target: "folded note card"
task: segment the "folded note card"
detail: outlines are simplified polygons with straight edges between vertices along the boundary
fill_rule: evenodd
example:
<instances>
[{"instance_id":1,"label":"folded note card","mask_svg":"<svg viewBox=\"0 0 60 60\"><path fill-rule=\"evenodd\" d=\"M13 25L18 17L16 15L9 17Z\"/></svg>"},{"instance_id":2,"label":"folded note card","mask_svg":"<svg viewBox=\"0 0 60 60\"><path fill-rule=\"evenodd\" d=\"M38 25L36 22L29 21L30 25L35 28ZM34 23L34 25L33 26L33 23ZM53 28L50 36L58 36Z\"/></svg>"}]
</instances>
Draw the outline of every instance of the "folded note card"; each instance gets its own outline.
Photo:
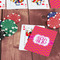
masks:
<instances>
[{"instance_id":1,"label":"folded note card","mask_svg":"<svg viewBox=\"0 0 60 60\"><path fill-rule=\"evenodd\" d=\"M57 34L57 32L55 31L44 28L36 26L35 26L29 39L25 47L26 50L39 54L43 55L44 56L49 56L50 53L55 39Z\"/></svg>"}]
</instances>

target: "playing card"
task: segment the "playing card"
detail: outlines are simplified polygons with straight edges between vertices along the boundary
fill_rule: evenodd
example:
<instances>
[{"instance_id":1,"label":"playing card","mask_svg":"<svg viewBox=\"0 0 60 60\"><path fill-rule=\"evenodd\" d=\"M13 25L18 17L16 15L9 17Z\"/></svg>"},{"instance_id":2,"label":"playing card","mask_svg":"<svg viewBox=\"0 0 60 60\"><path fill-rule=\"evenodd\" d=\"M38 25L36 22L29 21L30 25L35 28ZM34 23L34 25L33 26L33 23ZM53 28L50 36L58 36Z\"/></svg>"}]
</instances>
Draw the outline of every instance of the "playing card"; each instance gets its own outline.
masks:
<instances>
[{"instance_id":1,"label":"playing card","mask_svg":"<svg viewBox=\"0 0 60 60\"><path fill-rule=\"evenodd\" d=\"M0 0L0 9L5 9L5 0Z\"/></svg>"},{"instance_id":2,"label":"playing card","mask_svg":"<svg viewBox=\"0 0 60 60\"><path fill-rule=\"evenodd\" d=\"M27 9L27 0L7 0L7 9Z\"/></svg>"},{"instance_id":3,"label":"playing card","mask_svg":"<svg viewBox=\"0 0 60 60\"><path fill-rule=\"evenodd\" d=\"M50 7L49 8L49 4L48 0L28 0L28 3L29 9L49 9Z\"/></svg>"},{"instance_id":4,"label":"playing card","mask_svg":"<svg viewBox=\"0 0 60 60\"><path fill-rule=\"evenodd\" d=\"M56 39L57 31L52 30L40 27L36 26L35 26L32 32L32 34L31 34L29 39L27 43L26 44L25 49L32 52L45 56L49 56L53 45L54 43L55 37Z\"/></svg>"},{"instance_id":5,"label":"playing card","mask_svg":"<svg viewBox=\"0 0 60 60\"><path fill-rule=\"evenodd\" d=\"M19 50L22 50L26 51L24 48L27 42L28 41L33 29L34 29L35 25L27 25L23 24L21 28L21 34L20 39ZM46 27L44 26L43 26L37 25L44 28Z\"/></svg>"},{"instance_id":6,"label":"playing card","mask_svg":"<svg viewBox=\"0 0 60 60\"><path fill-rule=\"evenodd\" d=\"M60 8L60 0L50 0L51 9L52 8Z\"/></svg>"}]
</instances>

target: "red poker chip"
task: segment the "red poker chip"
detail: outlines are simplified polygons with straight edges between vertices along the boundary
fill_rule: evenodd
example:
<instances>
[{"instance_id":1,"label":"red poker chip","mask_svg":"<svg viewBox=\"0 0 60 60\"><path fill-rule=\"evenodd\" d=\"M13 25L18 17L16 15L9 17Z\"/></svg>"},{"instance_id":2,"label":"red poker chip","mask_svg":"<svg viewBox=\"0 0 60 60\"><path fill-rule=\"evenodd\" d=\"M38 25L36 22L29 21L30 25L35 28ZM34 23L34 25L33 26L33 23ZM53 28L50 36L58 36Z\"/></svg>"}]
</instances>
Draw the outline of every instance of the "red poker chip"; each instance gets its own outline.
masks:
<instances>
[{"instance_id":1,"label":"red poker chip","mask_svg":"<svg viewBox=\"0 0 60 60\"><path fill-rule=\"evenodd\" d=\"M21 21L21 16L15 13L11 13L13 14L6 15L8 16L6 17L2 20L6 20L7 19L15 21L15 23L17 23Z\"/></svg>"},{"instance_id":2,"label":"red poker chip","mask_svg":"<svg viewBox=\"0 0 60 60\"><path fill-rule=\"evenodd\" d=\"M3 21L7 19L7 17L5 17L4 19L3 17Z\"/></svg>"},{"instance_id":3,"label":"red poker chip","mask_svg":"<svg viewBox=\"0 0 60 60\"><path fill-rule=\"evenodd\" d=\"M48 19L47 22L48 27L55 29L60 27L60 13L56 14L55 16Z\"/></svg>"}]
</instances>

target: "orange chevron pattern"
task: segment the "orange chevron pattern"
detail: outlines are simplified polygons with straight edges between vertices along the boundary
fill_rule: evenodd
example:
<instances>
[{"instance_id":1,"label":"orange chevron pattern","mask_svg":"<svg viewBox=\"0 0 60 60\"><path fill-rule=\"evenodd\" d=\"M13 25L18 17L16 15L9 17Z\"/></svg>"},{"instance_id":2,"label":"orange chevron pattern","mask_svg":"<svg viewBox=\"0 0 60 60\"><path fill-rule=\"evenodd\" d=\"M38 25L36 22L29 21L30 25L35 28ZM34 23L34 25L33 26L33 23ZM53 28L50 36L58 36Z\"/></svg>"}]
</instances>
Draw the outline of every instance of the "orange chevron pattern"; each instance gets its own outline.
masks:
<instances>
[{"instance_id":1,"label":"orange chevron pattern","mask_svg":"<svg viewBox=\"0 0 60 60\"><path fill-rule=\"evenodd\" d=\"M51 9L52 8L60 8L60 0L50 0Z\"/></svg>"},{"instance_id":2,"label":"orange chevron pattern","mask_svg":"<svg viewBox=\"0 0 60 60\"><path fill-rule=\"evenodd\" d=\"M40 45L34 43L33 40L34 37L33 38L29 38L29 41L27 43L25 47L26 50L37 53L38 54L45 56L49 56L50 53L53 45L50 44L50 42L48 46L44 46ZM57 34L57 33L58 32L47 29L35 26L35 27L32 32L31 36L33 36L37 35L38 34L43 35L50 38L50 41L54 42L55 38Z\"/></svg>"}]
</instances>

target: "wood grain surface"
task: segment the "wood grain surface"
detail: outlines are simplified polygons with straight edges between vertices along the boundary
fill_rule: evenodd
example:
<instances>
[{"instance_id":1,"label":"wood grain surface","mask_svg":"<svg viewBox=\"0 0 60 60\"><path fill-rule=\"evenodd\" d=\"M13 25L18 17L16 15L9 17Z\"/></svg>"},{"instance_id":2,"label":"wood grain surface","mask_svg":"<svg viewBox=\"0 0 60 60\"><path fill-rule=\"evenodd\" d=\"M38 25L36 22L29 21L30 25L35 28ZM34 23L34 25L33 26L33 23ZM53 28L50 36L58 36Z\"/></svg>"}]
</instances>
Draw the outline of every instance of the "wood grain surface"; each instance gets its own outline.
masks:
<instances>
[{"instance_id":1,"label":"wood grain surface","mask_svg":"<svg viewBox=\"0 0 60 60\"><path fill-rule=\"evenodd\" d=\"M16 13L21 15L21 22L17 24L18 28L17 34L16 32L13 36L9 37L5 37L2 41L2 42L1 49L2 47L1 52L1 60L32 60L31 57L31 52L27 52L19 51L18 47L20 39L20 35L21 25L24 24L28 24L28 10L3 10L3 18L9 14L12 13ZM23 38L23 37L22 36L22 38Z\"/></svg>"},{"instance_id":2,"label":"wood grain surface","mask_svg":"<svg viewBox=\"0 0 60 60\"><path fill-rule=\"evenodd\" d=\"M49 57L44 57L45 56L39 55L39 54L33 53L28 51L25 52L25 51L19 51L20 31L21 31L21 26L23 24L43 25L46 26L46 28L49 28L47 27L46 22L47 21L47 15L50 11L56 11L56 12L60 12L60 9L49 9L49 10L29 10L29 11L28 10L3 10L3 14L2 17L0 17L0 19L3 18L9 14L11 13L16 13L21 15L21 22L18 23L17 25L18 26L18 31L13 36L10 37L5 37L2 41L2 43L1 43L1 60L60 60L60 33L59 33L59 29L56 29L56 31L58 31L58 33L55 41L51 53ZM30 13L28 14L28 12ZM1 12L0 12L1 13ZM1 15L0 15L1 16ZM23 38L23 37L22 38Z\"/></svg>"},{"instance_id":3,"label":"wood grain surface","mask_svg":"<svg viewBox=\"0 0 60 60\"><path fill-rule=\"evenodd\" d=\"M17 24L18 28L18 30L14 35L10 37L6 37L2 40L1 45L1 60L60 60L60 29L54 29L59 32L58 33L53 46L51 53L49 57L45 57L41 55L27 51L26 52L24 51L19 51L19 43L20 39L21 27L22 24L28 24L39 25L43 25L47 27L45 28L48 28L46 23L47 19L47 15L50 11L59 12L60 12L60 9L56 9L42 10L32 10L24 9L26 10L22 9L23 10L19 9L21 10L0 10L0 18L2 21L4 17L11 13L16 13L21 15L21 22L20 22Z\"/></svg>"},{"instance_id":4,"label":"wood grain surface","mask_svg":"<svg viewBox=\"0 0 60 60\"><path fill-rule=\"evenodd\" d=\"M52 11L53 12L60 12L60 9L50 9L48 10L29 10L30 23L31 24L38 25L42 25L47 26L45 27L49 29L51 28L48 28L46 22L47 24L47 14ZM60 45L59 42L60 44L60 32L59 34L60 29L56 29L54 30L58 32L58 33L56 38L52 49L49 57L46 57L33 53L33 60L60 60L60 47L59 49ZM53 30L53 29L52 28L52 30Z\"/></svg>"}]
</instances>

